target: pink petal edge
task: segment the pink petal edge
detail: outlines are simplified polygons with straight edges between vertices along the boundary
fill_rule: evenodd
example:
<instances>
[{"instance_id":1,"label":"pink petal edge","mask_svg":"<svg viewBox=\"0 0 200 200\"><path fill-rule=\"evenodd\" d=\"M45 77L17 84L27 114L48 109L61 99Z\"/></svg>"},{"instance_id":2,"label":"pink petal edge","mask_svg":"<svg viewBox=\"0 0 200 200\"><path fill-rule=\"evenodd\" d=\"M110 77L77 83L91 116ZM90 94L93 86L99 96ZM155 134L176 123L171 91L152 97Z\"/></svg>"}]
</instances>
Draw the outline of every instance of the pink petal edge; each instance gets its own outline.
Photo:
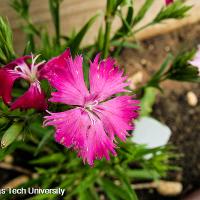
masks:
<instances>
[{"instance_id":1,"label":"pink petal edge","mask_svg":"<svg viewBox=\"0 0 200 200\"><path fill-rule=\"evenodd\" d=\"M40 89L39 89L36 83L32 83L29 88L24 94L14 101L11 105L11 110L18 109L16 108L28 109L32 108L38 110L46 110L48 106L46 100L45 101L45 96L42 90Z\"/></svg>"}]
</instances>

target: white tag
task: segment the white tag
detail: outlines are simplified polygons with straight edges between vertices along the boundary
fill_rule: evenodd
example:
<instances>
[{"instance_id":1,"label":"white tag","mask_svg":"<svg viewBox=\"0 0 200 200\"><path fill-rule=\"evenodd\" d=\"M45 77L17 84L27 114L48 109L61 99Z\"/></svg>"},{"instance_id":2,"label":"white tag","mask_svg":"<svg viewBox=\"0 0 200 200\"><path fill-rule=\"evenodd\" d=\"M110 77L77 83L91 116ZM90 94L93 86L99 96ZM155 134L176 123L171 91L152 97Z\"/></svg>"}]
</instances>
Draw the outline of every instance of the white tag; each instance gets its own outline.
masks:
<instances>
[{"instance_id":1,"label":"white tag","mask_svg":"<svg viewBox=\"0 0 200 200\"><path fill-rule=\"evenodd\" d=\"M137 120L135 123L135 129L133 132L133 134L132 141L138 144L145 144L148 146L146 147L152 148L162 146L167 144L171 135L171 131L169 127L165 125L162 124L162 123L155 119L150 117L141 117L138 122Z\"/></svg>"}]
</instances>

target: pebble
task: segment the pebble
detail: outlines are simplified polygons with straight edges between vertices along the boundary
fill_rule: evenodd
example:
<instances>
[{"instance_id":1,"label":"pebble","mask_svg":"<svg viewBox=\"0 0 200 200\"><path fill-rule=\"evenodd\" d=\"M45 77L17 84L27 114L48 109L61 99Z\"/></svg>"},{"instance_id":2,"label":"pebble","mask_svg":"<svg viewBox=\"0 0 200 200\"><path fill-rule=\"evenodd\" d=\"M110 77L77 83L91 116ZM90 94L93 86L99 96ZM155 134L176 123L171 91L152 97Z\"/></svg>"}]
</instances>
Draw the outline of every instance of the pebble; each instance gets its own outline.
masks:
<instances>
[{"instance_id":1,"label":"pebble","mask_svg":"<svg viewBox=\"0 0 200 200\"><path fill-rule=\"evenodd\" d=\"M149 47L149 50L154 50L155 49L154 45L150 44L152 45L149 45L148 49Z\"/></svg>"},{"instance_id":2,"label":"pebble","mask_svg":"<svg viewBox=\"0 0 200 200\"><path fill-rule=\"evenodd\" d=\"M144 59L141 59L140 63L144 66L148 65L147 64L147 60L143 58Z\"/></svg>"},{"instance_id":3,"label":"pebble","mask_svg":"<svg viewBox=\"0 0 200 200\"><path fill-rule=\"evenodd\" d=\"M183 190L183 186L180 182L168 181L159 181L156 190L157 188L158 193L164 196L175 196L179 195L182 191Z\"/></svg>"},{"instance_id":4,"label":"pebble","mask_svg":"<svg viewBox=\"0 0 200 200\"><path fill-rule=\"evenodd\" d=\"M171 50L170 46L167 46L164 48L166 52L170 52Z\"/></svg>"},{"instance_id":5,"label":"pebble","mask_svg":"<svg viewBox=\"0 0 200 200\"><path fill-rule=\"evenodd\" d=\"M10 155L6 155L4 159L5 162L9 164L13 163L14 158Z\"/></svg>"},{"instance_id":6,"label":"pebble","mask_svg":"<svg viewBox=\"0 0 200 200\"><path fill-rule=\"evenodd\" d=\"M196 106L198 102L198 99L195 93L191 91L190 90L187 94L187 101L190 106Z\"/></svg>"},{"instance_id":7,"label":"pebble","mask_svg":"<svg viewBox=\"0 0 200 200\"><path fill-rule=\"evenodd\" d=\"M128 77L128 81L130 81L130 85L129 86L132 90L136 89L136 86L140 83L142 83L143 79L144 75L143 77L143 72L141 71L139 71L133 75L129 78Z\"/></svg>"}]
</instances>

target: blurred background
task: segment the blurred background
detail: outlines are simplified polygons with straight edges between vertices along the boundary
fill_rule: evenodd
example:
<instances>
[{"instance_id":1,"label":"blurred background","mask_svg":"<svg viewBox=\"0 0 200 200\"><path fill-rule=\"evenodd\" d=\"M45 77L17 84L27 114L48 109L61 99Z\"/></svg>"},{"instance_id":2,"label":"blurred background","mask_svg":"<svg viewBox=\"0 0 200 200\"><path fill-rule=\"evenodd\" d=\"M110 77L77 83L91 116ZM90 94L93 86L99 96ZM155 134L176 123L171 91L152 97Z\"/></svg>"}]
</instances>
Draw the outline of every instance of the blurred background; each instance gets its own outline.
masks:
<instances>
[{"instance_id":1,"label":"blurred background","mask_svg":"<svg viewBox=\"0 0 200 200\"><path fill-rule=\"evenodd\" d=\"M60 8L61 24L61 30L62 34L69 34L76 30L77 31L84 25L86 21L97 13L100 13L102 18L99 18L91 30L89 30L84 40L83 45L91 44L97 36L97 27L99 27L104 16L104 11L106 4L106 0L95 1L93 0L63 0L62 4ZM151 27L140 32L135 36L139 39L143 39L147 38L164 33L169 32L182 26L191 24L197 22L200 18L200 0L188 0L185 2L189 5L195 5L189 12L189 16L181 20L172 20L165 22L162 24ZM3 16L7 16L14 32L14 39L16 51L19 52L23 50L24 46L25 36L22 30L23 22L18 16L18 15L9 5L9 0L1 0L0 5L0 14ZM53 25L51 20L51 16L49 12L48 4L48 0L35 0L31 2L30 13L32 20L34 24L48 27L48 31L53 34ZM140 27L150 21L156 16L157 12L164 4L162 0L154 0L153 4L144 18L137 26ZM136 13L143 4L144 4L145 0L134 0L134 7ZM112 27L112 32L114 33L121 23L119 19L115 19L114 23Z\"/></svg>"}]
</instances>

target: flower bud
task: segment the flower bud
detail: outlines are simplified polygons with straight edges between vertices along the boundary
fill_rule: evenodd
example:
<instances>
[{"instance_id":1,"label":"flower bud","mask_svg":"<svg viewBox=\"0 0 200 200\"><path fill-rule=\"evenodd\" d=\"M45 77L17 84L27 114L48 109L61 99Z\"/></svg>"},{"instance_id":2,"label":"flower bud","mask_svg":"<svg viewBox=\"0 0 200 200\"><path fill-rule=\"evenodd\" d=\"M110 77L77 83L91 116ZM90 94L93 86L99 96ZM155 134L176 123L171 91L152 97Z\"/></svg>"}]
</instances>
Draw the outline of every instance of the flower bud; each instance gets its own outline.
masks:
<instances>
[{"instance_id":1,"label":"flower bud","mask_svg":"<svg viewBox=\"0 0 200 200\"><path fill-rule=\"evenodd\" d=\"M4 148L11 144L18 136L19 135L23 128L23 123L16 122L12 124L6 131L3 136L1 140L1 147Z\"/></svg>"}]
</instances>

